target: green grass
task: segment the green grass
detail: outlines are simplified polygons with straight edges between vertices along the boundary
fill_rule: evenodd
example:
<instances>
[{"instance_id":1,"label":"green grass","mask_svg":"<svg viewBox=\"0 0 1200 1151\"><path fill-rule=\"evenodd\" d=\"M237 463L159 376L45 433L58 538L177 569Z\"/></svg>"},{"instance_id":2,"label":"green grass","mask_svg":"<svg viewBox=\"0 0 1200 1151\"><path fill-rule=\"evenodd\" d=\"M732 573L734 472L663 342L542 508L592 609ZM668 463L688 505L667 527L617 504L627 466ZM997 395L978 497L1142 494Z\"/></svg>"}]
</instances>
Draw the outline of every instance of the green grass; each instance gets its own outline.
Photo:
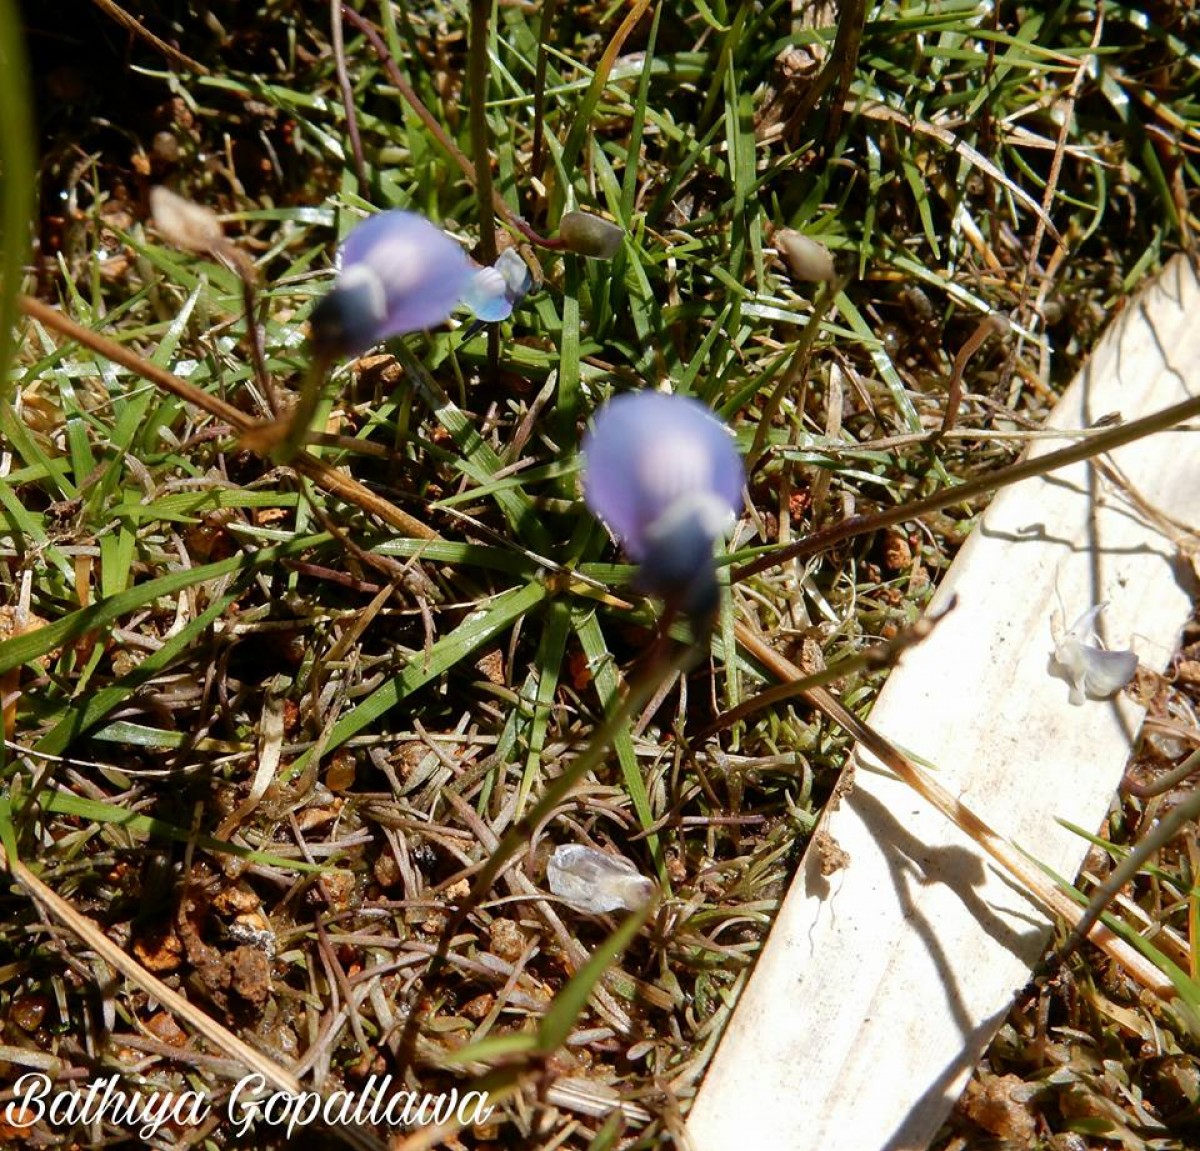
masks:
<instances>
[{"instance_id":1,"label":"green grass","mask_svg":"<svg viewBox=\"0 0 1200 1151\"><path fill-rule=\"evenodd\" d=\"M37 234L26 290L256 420L271 413L250 353L252 327L275 390L298 390L308 366L304 319L329 282L336 243L367 207L424 211L474 248L484 234L479 194L454 155L472 156L468 2L361 6L439 130L396 88L370 41L344 27L355 116L365 161L359 184L332 57L328 5L241 3L220 13L224 31L181 10L146 25L212 71L176 71L150 46L96 14L77 30L27 29L41 101L37 131L41 201L31 216L20 124L32 106L20 67L0 67L3 176L0 332L18 336L0 409L0 580L12 633L0 641L0 679L16 695L3 778L11 814L0 835L44 879L121 940L182 937L169 972L205 1008L275 1052L315 1053L329 1088L354 1085L375 1054L429 1090L475 1084L483 1063L501 1086L527 1093L504 1104L503 1142L543 1106L533 1089L547 1065L591 1069L651 1114L638 1146L672 1131L831 787L848 737L793 699L747 713L715 737L696 739L725 710L772 686L760 668L739 653L733 623L849 659L917 616L983 503L957 499L913 534L909 568L891 569L878 535L856 538L792 565L777 564L733 582L708 656L648 714L613 720L655 637L656 609L627 588L630 572L578 498L576 448L590 414L607 396L642 386L700 396L732 425L753 466L733 569L845 517L935 497L1012 462L1121 299L1194 235L1200 137L1198 18L1183 4L1162 4L1159 25L1121 6L887 2L869 7L844 106L832 106L836 77L806 116L802 110L836 30L804 23L782 1L496 7L479 43L486 49L485 151L508 212L551 237L564 210L582 208L618 222L628 237L613 262L525 246L541 287L501 326L493 364L486 333L467 340L460 324L336 368L323 401L324 429L342 438L311 450L438 534L434 540L399 538L371 510L254 454L214 418L47 327L12 322L17 271ZM105 1034L68 958L49 943L28 900L8 893L0 929L0 1014L8 1048L54 1047L67 1065L119 1064L148 1004L119 991ZM615 849L656 877L665 901L644 928L601 923L540 899L546 844L578 838ZM255 324L248 325L235 272L165 246L146 219L144 191L160 181L220 212L259 276ZM279 943L262 1000L204 983L176 912L184 894L201 893L201 935L228 956L238 906L254 904ZM1164 1073L1114 1033L1109 1001L1140 1011L1129 988L1103 986L1082 956L1073 976L1094 998L1089 1018L1044 987L1035 994L1052 1019L1093 1026L1130 1081L1157 1091ZM1011 314L1018 336L982 348L956 434L931 447L947 375L981 314ZM1195 838L1170 847L1137 897L1194 941ZM818 308L819 285L794 283L770 246L774 228L821 238L848 281ZM139 66L136 99L59 102L45 86L46 50L86 80ZM268 790L230 836L215 831L248 795L268 742L269 694L285 695L280 765ZM1054 1077L1038 1059L1027 1012L1004 1030L982 1073ZM1086 1090L1124 1107L1118 1088L1083 1075L1039 1087L1049 1133L1079 1125L1065 1101ZM1197 1067L1195 1038L1176 1020L1156 1020L1180 1075ZM564 1147L610 1146L618 1137L602 1119L560 1129ZM865 714L882 677L855 670L838 687L845 704ZM159 1062L163 1085L221 1078L201 1063ZM985 1148L989 1136L963 1114L943 1146ZM1054 161L1067 95L1080 70L1072 115ZM831 424L833 367L843 381L841 416ZM0 3L0 57L17 43ZM539 170L532 170L535 121L545 125ZM1172 1129L1144 1146L1189 1145ZM524 241L498 216L501 245Z\"/></svg>"}]
</instances>

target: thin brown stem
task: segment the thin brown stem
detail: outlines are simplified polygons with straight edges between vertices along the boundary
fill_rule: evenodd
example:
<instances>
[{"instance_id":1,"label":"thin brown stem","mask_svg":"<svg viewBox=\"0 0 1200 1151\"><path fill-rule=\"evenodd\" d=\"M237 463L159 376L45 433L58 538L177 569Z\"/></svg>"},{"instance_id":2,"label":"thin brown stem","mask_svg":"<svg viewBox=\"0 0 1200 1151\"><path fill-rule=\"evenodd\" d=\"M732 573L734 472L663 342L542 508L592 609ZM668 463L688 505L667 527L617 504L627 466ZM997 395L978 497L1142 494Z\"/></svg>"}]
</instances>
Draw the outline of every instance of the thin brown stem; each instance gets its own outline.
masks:
<instances>
[{"instance_id":1,"label":"thin brown stem","mask_svg":"<svg viewBox=\"0 0 1200 1151\"><path fill-rule=\"evenodd\" d=\"M190 57L152 33L136 18L111 0L92 0L99 8L134 36L143 40L174 63L202 76L210 75L210 70L204 65Z\"/></svg>"},{"instance_id":2,"label":"thin brown stem","mask_svg":"<svg viewBox=\"0 0 1200 1151\"><path fill-rule=\"evenodd\" d=\"M56 309L33 297L19 296L18 305L27 316L130 370L176 397L201 409L239 433L248 429L256 422L251 417L220 398L212 396L146 359L127 347L88 329Z\"/></svg>"},{"instance_id":3,"label":"thin brown stem","mask_svg":"<svg viewBox=\"0 0 1200 1151\"><path fill-rule=\"evenodd\" d=\"M774 706L863 670L875 670L893 667L907 649L923 641L957 604L953 599L935 615L926 615L890 640L873 646L798 680L788 680L760 691L737 706L723 712L694 738L702 740L769 706Z\"/></svg>"},{"instance_id":4,"label":"thin brown stem","mask_svg":"<svg viewBox=\"0 0 1200 1151\"><path fill-rule=\"evenodd\" d=\"M875 730L852 713L823 686L803 691L802 697L845 730L883 764L971 838L998 863L1046 910L1073 925L1081 922L1081 909L1052 883L1041 870L956 797L906 757ZM1174 987L1161 971L1101 923L1089 927L1087 937L1134 977L1141 985L1165 998L1174 994ZM768 645L745 624L736 624L737 643L783 682L802 681L803 673Z\"/></svg>"},{"instance_id":5,"label":"thin brown stem","mask_svg":"<svg viewBox=\"0 0 1200 1151\"><path fill-rule=\"evenodd\" d=\"M331 38L337 79L347 123L347 131L353 155L359 195L369 199L369 191L362 143L359 131L353 93L346 64L341 0L330 0Z\"/></svg>"},{"instance_id":6,"label":"thin brown stem","mask_svg":"<svg viewBox=\"0 0 1200 1151\"><path fill-rule=\"evenodd\" d=\"M1145 783L1140 783L1127 777L1122 784L1123 791L1138 798L1144 799L1157 797L1168 792L1200 769L1200 749L1193 752L1180 764L1155 780Z\"/></svg>"},{"instance_id":7,"label":"thin brown stem","mask_svg":"<svg viewBox=\"0 0 1200 1151\"><path fill-rule=\"evenodd\" d=\"M1200 415L1200 396L1195 396L1145 417L1087 437L1081 442L1045 455L1025 460L936 493L929 497L873 514L854 516L785 547L761 556L736 569L731 577L736 582L795 558L815 554L847 539L920 517L1037 475L1041 475L1104 453L1146 436L1170 429L1186 420Z\"/></svg>"},{"instance_id":8,"label":"thin brown stem","mask_svg":"<svg viewBox=\"0 0 1200 1151\"><path fill-rule=\"evenodd\" d=\"M262 391L273 416L277 418L281 415L282 409L278 395L267 367L263 327L260 322L255 277L247 272L253 272L253 266L246 261L235 264L241 280L248 341L250 349L251 364L255 380Z\"/></svg>"},{"instance_id":9,"label":"thin brown stem","mask_svg":"<svg viewBox=\"0 0 1200 1151\"><path fill-rule=\"evenodd\" d=\"M940 428L936 434L936 439L944 436L954 427L961 402L963 376L968 362L991 334L1006 335L1012 328L1011 322L1000 313L993 313L981 319L969 338L964 342L955 358L947 388L946 408Z\"/></svg>"}]
</instances>

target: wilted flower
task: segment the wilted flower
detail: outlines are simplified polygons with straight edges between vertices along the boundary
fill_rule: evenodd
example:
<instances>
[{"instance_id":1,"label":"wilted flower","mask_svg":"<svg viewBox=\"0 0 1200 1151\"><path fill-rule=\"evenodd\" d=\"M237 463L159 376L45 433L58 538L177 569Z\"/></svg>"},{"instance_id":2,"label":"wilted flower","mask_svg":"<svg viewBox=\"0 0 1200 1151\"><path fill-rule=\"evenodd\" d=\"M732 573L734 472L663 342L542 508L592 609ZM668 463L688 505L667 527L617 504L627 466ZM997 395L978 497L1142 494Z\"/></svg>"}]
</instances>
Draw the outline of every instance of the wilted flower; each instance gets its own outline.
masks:
<instances>
[{"instance_id":1,"label":"wilted flower","mask_svg":"<svg viewBox=\"0 0 1200 1151\"><path fill-rule=\"evenodd\" d=\"M713 554L714 542L731 528L742 507L743 466L729 431L706 406L692 398L652 392L621 395L601 409L583 443L585 501L617 537L630 557L639 564L638 588L667 599L695 618L707 618L717 609L718 591Z\"/></svg>"},{"instance_id":2,"label":"wilted flower","mask_svg":"<svg viewBox=\"0 0 1200 1151\"><path fill-rule=\"evenodd\" d=\"M1071 685L1070 702L1077 706L1082 705L1086 698L1107 698L1128 684L1134 677L1138 663L1137 655L1131 650L1118 651L1105 649L1087 641L1094 638L1093 622L1106 605L1102 603L1086 611L1056 644L1054 655L1055 662L1064 670Z\"/></svg>"},{"instance_id":3,"label":"wilted flower","mask_svg":"<svg viewBox=\"0 0 1200 1151\"><path fill-rule=\"evenodd\" d=\"M556 847L547 865L548 884L552 893L566 900L582 911L598 914L619 910L634 911L648 903L655 893L654 882L643 875L626 859L578 844L565 844Z\"/></svg>"},{"instance_id":4,"label":"wilted flower","mask_svg":"<svg viewBox=\"0 0 1200 1151\"><path fill-rule=\"evenodd\" d=\"M434 327L446 321L460 303L476 304L484 313L479 318L493 321L510 315L517 292L509 283L517 275L514 268L478 268L455 240L420 214L392 209L367 218L350 232L343 245L338 276L332 290L317 304L311 316L312 342L318 353L330 356L357 354L386 338Z\"/></svg>"}]
</instances>

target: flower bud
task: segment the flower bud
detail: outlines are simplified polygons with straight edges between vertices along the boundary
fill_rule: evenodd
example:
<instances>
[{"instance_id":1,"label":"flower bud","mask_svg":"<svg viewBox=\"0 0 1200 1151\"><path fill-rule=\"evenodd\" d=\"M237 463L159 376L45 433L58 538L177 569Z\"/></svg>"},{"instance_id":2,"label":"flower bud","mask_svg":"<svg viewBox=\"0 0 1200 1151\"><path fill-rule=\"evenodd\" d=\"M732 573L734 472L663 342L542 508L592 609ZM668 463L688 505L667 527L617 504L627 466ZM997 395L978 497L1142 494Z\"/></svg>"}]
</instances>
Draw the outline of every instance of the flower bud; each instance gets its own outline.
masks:
<instances>
[{"instance_id":1,"label":"flower bud","mask_svg":"<svg viewBox=\"0 0 1200 1151\"><path fill-rule=\"evenodd\" d=\"M774 245L783 257L793 278L800 281L831 282L836 279L836 272L832 255L825 245L792 229L785 228L776 230L773 239Z\"/></svg>"},{"instance_id":2,"label":"flower bud","mask_svg":"<svg viewBox=\"0 0 1200 1151\"><path fill-rule=\"evenodd\" d=\"M559 224L559 238L569 250L584 256L598 259L612 260L620 249L626 232L618 225L595 215L578 211L572 211L563 215Z\"/></svg>"},{"instance_id":3,"label":"flower bud","mask_svg":"<svg viewBox=\"0 0 1200 1151\"><path fill-rule=\"evenodd\" d=\"M213 254L225 245L222 227L217 215L210 209L185 198L162 186L156 186L151 189L149 199L154 225L168 243L182 250L200 254Z\"/></svg>"}]
</instances>

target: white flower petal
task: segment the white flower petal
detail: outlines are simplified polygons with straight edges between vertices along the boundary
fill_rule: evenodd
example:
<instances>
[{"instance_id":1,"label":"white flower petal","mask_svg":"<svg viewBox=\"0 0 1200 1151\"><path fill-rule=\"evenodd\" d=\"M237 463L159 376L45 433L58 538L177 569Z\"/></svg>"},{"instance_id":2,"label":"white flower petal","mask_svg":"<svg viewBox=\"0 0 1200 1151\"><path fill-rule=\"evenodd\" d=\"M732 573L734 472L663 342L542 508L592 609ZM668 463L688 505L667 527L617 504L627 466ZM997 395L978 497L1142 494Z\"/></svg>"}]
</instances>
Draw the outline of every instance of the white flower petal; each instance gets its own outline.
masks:
<instances>
[{"instance_id":1,"label":"white flower petal","mask_svg":"<svg viewBox=\"0 0 1200 1151\"><path fill-rule=\"evenodd\" d=\"M652 880L640 874L628 860L578 844L567 844L556 847L547 865L547 879L551 892L583 911L596 914L620 910L635 910L645 905L653 896L655 886Z\"/></svg>"}]
</instances>

